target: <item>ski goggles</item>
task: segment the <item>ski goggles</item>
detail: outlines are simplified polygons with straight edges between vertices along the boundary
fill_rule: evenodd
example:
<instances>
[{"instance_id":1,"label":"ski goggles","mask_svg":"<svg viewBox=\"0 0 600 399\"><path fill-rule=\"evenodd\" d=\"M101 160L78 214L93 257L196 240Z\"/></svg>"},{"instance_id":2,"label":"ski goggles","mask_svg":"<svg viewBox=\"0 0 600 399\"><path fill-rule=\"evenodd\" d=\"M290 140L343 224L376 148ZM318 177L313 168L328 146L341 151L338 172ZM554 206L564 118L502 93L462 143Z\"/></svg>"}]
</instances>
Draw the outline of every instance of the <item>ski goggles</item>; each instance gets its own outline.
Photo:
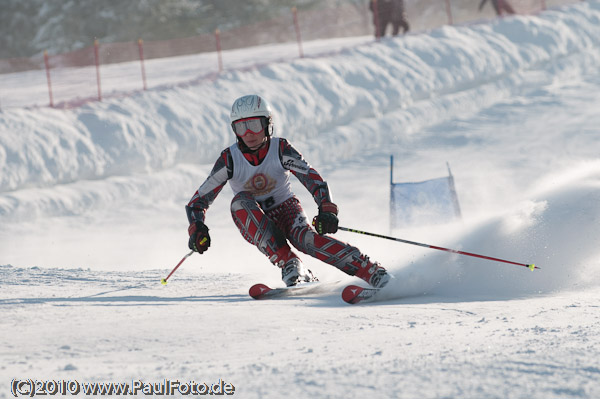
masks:
<instances>
[{"instance_id":1,"label":"ski goggles","mask_svg":"<svg viewBox=\"0 0 600 399\"><path fill-rule=\"evenodd\" d=\"M239 137L245 137L249 132L253 134L259 134L264 130L265 126L265 118L256 118L251 118L241 119L232 123L232 127L235 133Z\"/></svg>"}]
</instances>

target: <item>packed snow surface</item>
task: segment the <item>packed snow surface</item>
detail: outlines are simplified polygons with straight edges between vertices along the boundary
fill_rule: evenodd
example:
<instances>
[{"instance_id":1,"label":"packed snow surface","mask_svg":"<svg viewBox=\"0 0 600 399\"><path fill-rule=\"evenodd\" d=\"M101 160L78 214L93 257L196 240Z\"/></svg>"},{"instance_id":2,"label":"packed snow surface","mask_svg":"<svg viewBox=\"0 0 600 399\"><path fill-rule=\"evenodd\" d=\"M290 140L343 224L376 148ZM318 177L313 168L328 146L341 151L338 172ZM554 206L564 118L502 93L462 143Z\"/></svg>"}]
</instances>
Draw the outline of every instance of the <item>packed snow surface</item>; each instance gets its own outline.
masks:
<instances>
[{"instance_id":1,"label":"packed snow surface","mask_svg":"<svg viewBox=\"0 0 600 399\"><path fill-rule=\"evenodd\" d=\"M471 26L447 26L425 33L375 42L357 37L355 45L329 55L227 71L218 78L165 87L68 110L44 108L11 108L0 110L0 334L0 398L12 397L13 379L124 383L177 381L216 384L220 380L235 387L234 397L561 398L600 398L600 244L600 1L590 1L532 16L519 16ZM234 142L227 115L233 99L248 93L260 93L274 107L276 134L288 138L328 181L340 210L340 225L415 241L540 266L538 270L343 232L335 234L383 264L396 276L377 303L351 306L340 299L343 286L361 282L307 256L302 259L322 281L338 282L329 293L255 302L246 293L253 282L281 285L278 270L240 236L229 215L230 188L224 190L206 214L213 244L207 253L189 257L163 287L160 282L188 251L184 206L209 172L222 149ZM452 223L389 230L389 155L395 155L394 181L420 181L445 175L450 163L464 218ZM309 193L296 181L293 186L310 218L317 212Z\"/></svg>"}]
</instances>

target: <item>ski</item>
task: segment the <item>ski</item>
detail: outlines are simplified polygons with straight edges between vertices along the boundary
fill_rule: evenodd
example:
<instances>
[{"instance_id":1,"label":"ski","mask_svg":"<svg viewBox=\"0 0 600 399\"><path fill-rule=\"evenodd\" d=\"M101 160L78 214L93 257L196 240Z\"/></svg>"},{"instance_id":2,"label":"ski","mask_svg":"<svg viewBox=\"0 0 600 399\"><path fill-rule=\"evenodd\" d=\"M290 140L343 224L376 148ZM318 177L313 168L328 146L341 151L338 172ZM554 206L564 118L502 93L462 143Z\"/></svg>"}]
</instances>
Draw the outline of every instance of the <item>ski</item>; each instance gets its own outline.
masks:
<instances>
[{"instance_id":1,"label":"ski","mask_svg":"<svg viewBox=\"0 0 600 399\"><path fill-rule=\"evenodd\" d=\"M369 302L375 300L377 295L382 288L366 288L355 285L348 285L342 292L342 299L346 302L350 304L355 304L363 302Z\"/></svg>"},{"instance_id":2,"label":"ski","mask_svg":"<svg viewBox=\"0 0 600 399\"><path fill-rule=\"evenodd\" d=\"M288 287L280 287L272 288L262 283L254 284L249 290L249 295L255 299L262 299L284 297L299 295L316 293L326 291L332 286L338 283L323 283L316 281L314 282L304 283Z\"/></svg>"}]
</instances>

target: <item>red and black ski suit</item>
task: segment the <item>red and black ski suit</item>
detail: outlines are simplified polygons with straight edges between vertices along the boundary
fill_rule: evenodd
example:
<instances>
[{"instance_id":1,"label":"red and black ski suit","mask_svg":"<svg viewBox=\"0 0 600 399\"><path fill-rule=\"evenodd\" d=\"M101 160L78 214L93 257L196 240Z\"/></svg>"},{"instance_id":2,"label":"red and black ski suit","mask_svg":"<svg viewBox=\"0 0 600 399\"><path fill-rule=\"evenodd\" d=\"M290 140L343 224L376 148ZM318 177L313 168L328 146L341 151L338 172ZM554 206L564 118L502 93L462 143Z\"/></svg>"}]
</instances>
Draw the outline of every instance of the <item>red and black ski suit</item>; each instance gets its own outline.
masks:
<instances>
[{"instance_id":1,"label":"red and black ski suit","mask_svg":"<svg viewBox=\"0 0 600 399\"><path fill-rule=\"evenodd\" d=\"M218 195L226 183L230 181L234 194L231 204L231 213L234 221L244 238L254 245L276 265L281 266L281 261L286 259L291 251L288 241L298 250L336 267L347 274L359 277L368 282L377 265L372 262L355 247L326 235L318 235L310 225L298 199L289 189L289 176L290 172L306 187L319 207L325 204L332 205L328 186L317 171L308 164L301 155L285 138L270 138L264 147L256 153L240 151L237 143L223 151L214 166L209 176L196 192L186 207L189 223L193 224L197 221L204 222L206 211ZM277 169L272 172L263 168L260 173L253 173L253 169L264 163L273 162L273 157L277 157L279 163L270 169L283 168L284 179L277 179ZM287 184L287 193L284 186L282 195L282 184Z\"/></svg>"}]
</instances>

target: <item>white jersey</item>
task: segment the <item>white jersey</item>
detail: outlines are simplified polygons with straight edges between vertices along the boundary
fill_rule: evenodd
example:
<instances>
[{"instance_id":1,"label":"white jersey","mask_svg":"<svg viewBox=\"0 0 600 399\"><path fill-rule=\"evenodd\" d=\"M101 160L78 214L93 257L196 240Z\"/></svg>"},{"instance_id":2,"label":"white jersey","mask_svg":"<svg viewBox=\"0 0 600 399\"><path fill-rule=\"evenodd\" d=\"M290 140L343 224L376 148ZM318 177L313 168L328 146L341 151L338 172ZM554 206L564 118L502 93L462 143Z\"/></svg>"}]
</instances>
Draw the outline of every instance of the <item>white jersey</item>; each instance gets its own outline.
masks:
<instances>
[{"instance_id":1,"label":"white jersey","mask_svg":"<svg viewBox=\"0 0 600 399\"><path fill-rule=\"evenodd\" d=\"M234 194L244 191L252 193L256 201L260 204L262 209L266 211L271 209L277 206L293 196L290 185L289 174L290 172L283 167L279 155L279 138L271 138L270 148L264 160L257 166L252 165L244 156L238 147L237 143L231 146L230 150L233 162L233 176L229 181Z\"/></svg>"}]
</instances>

